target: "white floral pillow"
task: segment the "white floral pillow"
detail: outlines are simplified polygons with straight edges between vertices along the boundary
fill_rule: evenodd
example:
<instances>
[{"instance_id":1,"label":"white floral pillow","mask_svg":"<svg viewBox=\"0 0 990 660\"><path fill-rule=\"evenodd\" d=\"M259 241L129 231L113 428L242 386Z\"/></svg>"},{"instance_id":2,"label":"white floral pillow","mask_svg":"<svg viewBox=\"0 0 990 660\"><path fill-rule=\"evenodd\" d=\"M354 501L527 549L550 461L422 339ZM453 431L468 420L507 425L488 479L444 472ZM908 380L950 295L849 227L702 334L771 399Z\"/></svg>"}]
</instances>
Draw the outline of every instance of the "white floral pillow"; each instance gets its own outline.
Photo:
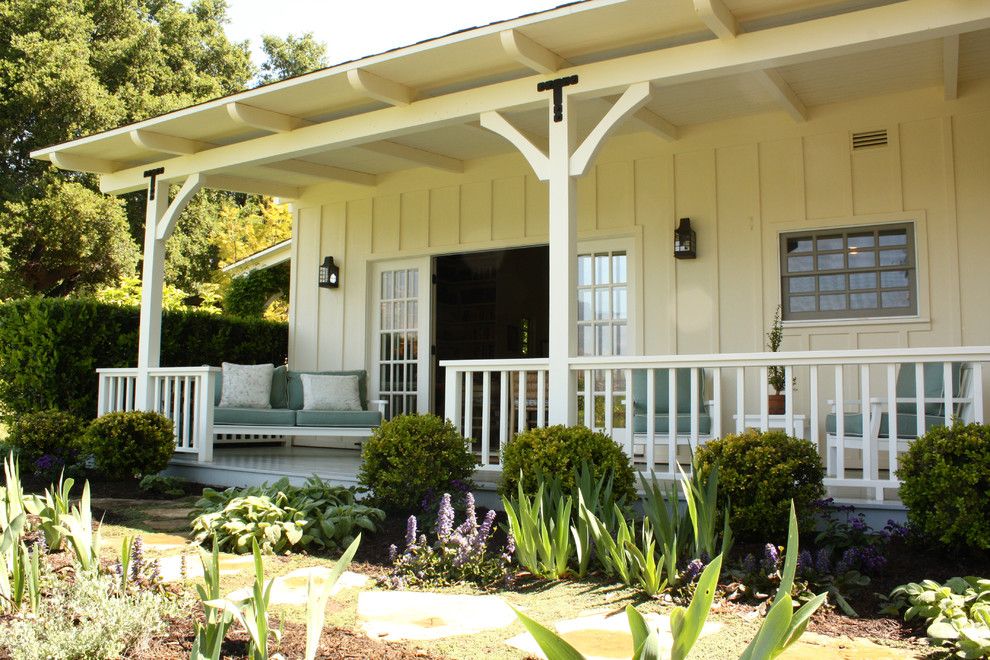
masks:
<instances>
[{"instance_id":1,"label":"white floral pillow","mask_svg":"<svg viewBox=\"0 0 990 660\"><path fill-rule=\"evenodd\" d=\"M273 364L249 365L242 365L223 362L222 367L222 387L219 407L248 408L271 408L271 391L274 368Z\"/></svg>"},{"instance_id":2,"label":"white floral pillow","mask_svg":"<svg viewBox=\"0 0 990 660\"><path fill-rule=\"evenodd\" d=\"M300 374L303 387L303 410L346 411L362 411L359 392L359 377L355 375L330 375Z\"/></svg>"}]
</instances>

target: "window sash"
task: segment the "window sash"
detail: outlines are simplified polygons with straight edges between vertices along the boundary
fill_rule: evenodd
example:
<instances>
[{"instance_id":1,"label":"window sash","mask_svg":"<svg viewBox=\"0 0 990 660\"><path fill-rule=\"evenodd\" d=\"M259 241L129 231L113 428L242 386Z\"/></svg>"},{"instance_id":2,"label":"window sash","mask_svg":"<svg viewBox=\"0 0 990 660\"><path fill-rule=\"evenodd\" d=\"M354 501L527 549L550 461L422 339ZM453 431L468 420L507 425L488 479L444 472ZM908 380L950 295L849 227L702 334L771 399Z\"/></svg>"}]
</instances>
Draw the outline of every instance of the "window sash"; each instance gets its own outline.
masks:
<instances>
[{"instance_id":1,"label":"window sash","mask_svg":"<svg viewBox=\"0 0 990 660\"><path fill-rule=\"evenodd\" d=\"M913 223L902 223L795 232L781 234L779 244L781 276L780 284L783 318L787 320L820 320L907 316L917 315L917 278ZM906 257L903 263L880 265L883 251L904 250ZM850 266L849 255L873 253L873 266ZM811 266L808 270L790 270L789 257L809 258ZM906 273L906 285L884 284L884 273ZM884 306L885 295L907 295L907 306ZM840 268L820 268L820 257L837 256L842 258ZM871 274L875 276L873 284L868 286L861 282L861 288L851 288L853 276ZM792 309L792 298L809 298L814 306L814 310ZM842 297L842 309L823 308L823 297ZM905 241L901 244L881 244L881 236L889 236L893 233L902 234ZM788 242L809 243L810 248L788 253ZM850 246L850 237L862 239L870 237L870 246ZM875 304L853 309L854 295L860 303L869 301L869 296L875 296ZM810 280L813 285L806 289L795 290L793 283ZM822 288L826 278L843 284L832 288ZM841 240L841 247L829 244L829 239Z\"/></svg>"}]
</instances>

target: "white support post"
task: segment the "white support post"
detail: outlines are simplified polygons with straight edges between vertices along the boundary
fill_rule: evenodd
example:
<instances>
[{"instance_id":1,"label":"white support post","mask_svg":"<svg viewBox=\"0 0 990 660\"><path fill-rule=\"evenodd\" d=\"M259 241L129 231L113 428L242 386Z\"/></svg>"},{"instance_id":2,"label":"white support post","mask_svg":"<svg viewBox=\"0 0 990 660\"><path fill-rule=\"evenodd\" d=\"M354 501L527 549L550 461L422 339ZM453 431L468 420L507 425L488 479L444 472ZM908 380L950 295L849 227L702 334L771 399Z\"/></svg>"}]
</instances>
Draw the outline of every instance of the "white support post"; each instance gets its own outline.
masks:
<instances>
[{"instance_id":1,"label":"white support post","mask_svg":"<svg viewBox=\"0 0 990 660\"><path fill-rule=\"evenodd\" d=\"M160 366L160 355L163 287L164 279L165 241L157 238L158 224L165 215L168 207L168 185L157 178L152 178L147 196L140 315L135 408L141 410L154 410L149 370Z\"/></svg>"}]
</instances>

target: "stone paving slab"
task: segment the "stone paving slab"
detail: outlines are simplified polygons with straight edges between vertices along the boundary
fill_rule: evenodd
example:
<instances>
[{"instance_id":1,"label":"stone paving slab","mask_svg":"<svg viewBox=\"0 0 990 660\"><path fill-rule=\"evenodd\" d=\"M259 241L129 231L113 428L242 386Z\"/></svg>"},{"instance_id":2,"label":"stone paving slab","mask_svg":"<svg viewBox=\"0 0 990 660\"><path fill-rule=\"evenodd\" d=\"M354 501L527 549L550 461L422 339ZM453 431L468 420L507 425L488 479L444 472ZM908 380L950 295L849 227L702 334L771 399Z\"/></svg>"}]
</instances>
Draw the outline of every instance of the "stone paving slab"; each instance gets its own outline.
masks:
<instances>
[{"instance_id":1,"label":"stone paving slab","mask_svg":"<svg viewBox=\"0 0 990 660\"><path fill-rule=\"evenodd\" d=\"M516 620L515 613L500 597L489 595L462 595L404 591L367 591L359 593L357 611L358 625L371 639L404 640L429 640L461 635L475 634L482 631L507 627Z\"/></svg>"},{"instance_id":2,"label":"stone paving slab","mask_svg":"<svg viewBox=\"0 0 990 660\"><path fill-rule=\"evenodd\" d=\"M778 657L784 660L818 660L822 658L833 660L901 660L921 658L925 655L917 654L908 649L895 648L881 645L864 638L830 637L813 633L805 633L800 640Z\"/></svg>"},{"instance_id":3,"label":"stone paving slab","mask_svg":"<svg viewBox=\"0 0 990 660\"><path fill-rule=\"evenodd\" d=\"M332 570L329 566L315 566L295 570L288 574L274 579L271 591L270 600L270 605L293 605L306 606L308 598L309 575L314 575L314 581L319 585L325 583ZM349 571L345 571L331 590L331 596L335 596L342 590L348 588L363 588L368 585L370 580L367 576ZM228 594L228 598L232 600L240 600L250 597L252 593L252 588L246 587ZM249 569L253 571L253 566Z\"/></svg>"},{"instance_id":4,"label":"stone paving slab","mask_svg":"<svg viewBox=\"0 0 990 660\"><path fill-rule=\"evenodd\" d=\"M148 517L153 519L176 520L181 520L188 523L190 520L189 515L193 508L182 506L174 506L172 507L158 507L145 509L141 512Z\"/></svg>"},{"instance_id":5,"label":"stone paving slab","mask_svg":"<svg viewBox=\"0 0 990 660\"><path fill-rule=\"evenodd\" d=\"M630 658L633 652L633 644L627 616L624 612L610 616L602 615L593 615L556 622L550 627L589 660L613 660ZM658 629L661 643L661 657L668 656L672 643L669 616L648 613L643 616L649 625ZM546 659L536 640L527 632L506 640L506 644L522 651L533 657ZM717 633L723 626L716 622L706 622L701 633L702 637Z\"/></svg>"},{"instance_id":6,"label":"stone paving slab","mask_svg":"<svg viewBox=\"0 0 990 660\"><path fill-rule=\"evenodd\" d=\"M167 556L159 559L160 572L163 582L169 583L182 581L182 560L185 556L185 575L188 580L198 581L202 579L204 574L201 561L199 555L187 553ZM220 555L220 570L221 576L226 576L240 574L251 574L254 569L252 556L230 556Z\"/></svg>"}]
</instances>

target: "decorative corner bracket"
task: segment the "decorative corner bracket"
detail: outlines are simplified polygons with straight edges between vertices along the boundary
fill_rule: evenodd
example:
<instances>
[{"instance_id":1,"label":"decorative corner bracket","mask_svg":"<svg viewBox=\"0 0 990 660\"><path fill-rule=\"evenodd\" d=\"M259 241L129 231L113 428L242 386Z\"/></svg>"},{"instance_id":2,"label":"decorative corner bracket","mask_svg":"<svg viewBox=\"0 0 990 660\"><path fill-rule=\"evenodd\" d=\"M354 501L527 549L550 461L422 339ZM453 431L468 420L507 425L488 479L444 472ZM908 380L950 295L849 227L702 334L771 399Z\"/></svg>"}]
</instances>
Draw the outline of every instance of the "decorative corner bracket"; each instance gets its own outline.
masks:
<instances>
[{"instance_id":1,"label":"decorative corner bracket","mask_svg":"<svg viewBox=\"0 0 990 660\"><path fill-rule=\"evenodd\" d=\"M537 91L542 92L552 90L553 96L553 122L558 123L563 120L563 87L578 84L578 75L572 75L552 80L539 82L537 86Z\"/></svg>"}]
</instances>

